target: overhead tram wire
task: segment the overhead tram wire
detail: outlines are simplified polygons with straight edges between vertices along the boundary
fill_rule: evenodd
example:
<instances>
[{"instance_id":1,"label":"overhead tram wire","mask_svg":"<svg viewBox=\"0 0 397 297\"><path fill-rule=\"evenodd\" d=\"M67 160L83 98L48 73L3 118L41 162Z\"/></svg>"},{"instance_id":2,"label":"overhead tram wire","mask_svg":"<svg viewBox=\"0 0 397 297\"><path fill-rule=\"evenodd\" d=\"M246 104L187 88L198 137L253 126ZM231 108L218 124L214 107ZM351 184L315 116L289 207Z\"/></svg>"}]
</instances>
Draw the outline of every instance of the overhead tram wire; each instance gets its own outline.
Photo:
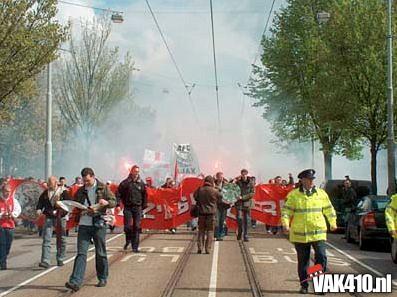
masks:
<instances>
[{"instance_id":1,"label":"overhead tram wire","mask_svg":"<svg viewBox=\"0 0 397 297\"><path fill-rule=\"evenodd\" d=\"M214 26L213 9L212 0L210 0L211 23L212 37L213 54L214 68L215 88L216 93L217 109L218 126L219 132L221 129L221 124L220 111L219 92L218 78L217 69L216 52L215 41Z\"/></svg>"},{"instance_id":2,"label":"overhead tram wire","mask_svg":"<svg viewBox=\"0 0 397 297\"><path fill-rule=\"evenodd\" d=\"M256 52L253 61L250 65L250 68L251 66L256 64L257 60L260 55L262 43L263 35L264 37L266 33L268 28L271 16L274 8L275 0L273 0L272 3L271 8L269 12L265 26L265 27L261 36L260 35L260 40L257 51ZM245 111L245 95L243 92L243 98L241 112L241 119L243 118ZM251 70L248 77L245 87L247 86L251 77L252 71L253 70ZM244 86L241 87L244 88Z\"/></svg>"},{"instance_id":3,"label":"overhead tram wire","mask_svg":"<svg viewBox=\"0 0 397 297\"><path fill-rule=\"evenodd\" d=\"M151 15L160 34L163 42L168 52L180 79L183 84L184 87L194 114L195 119L198 125L199 125L199 118L193 101L191 95L192 90L194 87L194 83L189 89L189 86L184 78L180 69L176 62L176 60L167 42L155 15L148 0L145 0Z\"/></svg>"}]
</instances>

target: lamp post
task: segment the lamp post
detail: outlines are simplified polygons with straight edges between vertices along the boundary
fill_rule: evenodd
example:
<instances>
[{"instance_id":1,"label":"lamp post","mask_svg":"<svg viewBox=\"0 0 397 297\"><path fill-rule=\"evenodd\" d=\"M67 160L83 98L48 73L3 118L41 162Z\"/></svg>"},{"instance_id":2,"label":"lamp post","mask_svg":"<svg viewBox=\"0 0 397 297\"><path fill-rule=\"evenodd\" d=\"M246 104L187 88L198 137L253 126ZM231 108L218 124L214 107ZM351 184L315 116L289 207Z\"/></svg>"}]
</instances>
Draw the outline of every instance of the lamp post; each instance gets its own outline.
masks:
<instances>
[{"instance_id":1,"label":"lamp post","mask_svg":"<svg viewBox=\"0 0 397 297\"><path fill-rule=\"evenodd\" d=\"M47 66L47 87L46 106L47 104L46 111L46 134L45 155L45 179L47 180L52 174L52 72L51 61Z\"/></svg>"},{"instance_id":2,"label":"lamp post","mask_svg":"<svg viewBox=\"0 0 397 297\"><path fill-rule=\"evenodd\" d=\"M387 153L388 157L387 162L388 166L388 190L389 194L394 194L396 189L395 188L395 155L394 132L394 114L393 85L392 81L393 77L392 54L393 56L392 43L393 36L392 33L392 0L388 0L387 6L388 18L387 48L388 63L387 70L387 133Z\"/></svg>"},{"instance_id":3,"label":"lamp post","mask_svg":"<svg viewBox=\"0 0 397 297\"><path fill-rule=\"evenodd\" d=\"M45 179L47 180L52 174L52 151L53 153L52 146L52 104L53 100L52 95L52 67L50 62L47 66L47 87L46 106L47 104L46 111L46 132L45 155ZM86 6L82 6L84 7L103 10L104 11L111 11L111 21L114 23L122 23L124 20L121 12ZM74 5L75 4L64 1L58 1L65 4ZM69 50L59 49L62 50L67 51Z\"/></svg>"}]
</instances>

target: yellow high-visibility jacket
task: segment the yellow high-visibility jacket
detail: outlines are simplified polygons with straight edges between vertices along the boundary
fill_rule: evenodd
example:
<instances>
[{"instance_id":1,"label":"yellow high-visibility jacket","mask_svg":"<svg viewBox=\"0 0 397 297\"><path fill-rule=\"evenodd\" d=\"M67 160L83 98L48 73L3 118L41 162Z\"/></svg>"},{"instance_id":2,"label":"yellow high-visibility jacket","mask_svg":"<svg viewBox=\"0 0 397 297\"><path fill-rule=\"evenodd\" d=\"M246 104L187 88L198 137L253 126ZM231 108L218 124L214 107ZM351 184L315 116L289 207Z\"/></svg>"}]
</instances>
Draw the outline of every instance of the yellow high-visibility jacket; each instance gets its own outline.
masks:
<instances>
[{"instance_id":1,"label":"yellow high-visibility jacket","mask_svg":"<svg viewBox=\"0 0 397 297\"><path fill-rule=\"evenodd\" d=\"M326 217L331 227L336 228L336 214L327 194L323 189L318 189L316 188L314 193L309 196L304 193L299 189L294 189L288 194L287 199L282 209L282 225L291 227L290 228L289 238L291 242L305 243L322 240L326 240L327 226L325 218Z\"/></svg>"},{"instance_id":2,"label":"yellow high-visibility jacket","mask_svg":"<svg viewBox=\"0 0 397 297\"><path fill-rule=\"evenodd\" d=\"M389 232L396 231L397 229L397 194L395 194L391 197L391 201L389 204L386 208L385 213L385 218L387 227ZM392 236L395 238L397 238L396 236Z\"/></svg>"}]
</instances>

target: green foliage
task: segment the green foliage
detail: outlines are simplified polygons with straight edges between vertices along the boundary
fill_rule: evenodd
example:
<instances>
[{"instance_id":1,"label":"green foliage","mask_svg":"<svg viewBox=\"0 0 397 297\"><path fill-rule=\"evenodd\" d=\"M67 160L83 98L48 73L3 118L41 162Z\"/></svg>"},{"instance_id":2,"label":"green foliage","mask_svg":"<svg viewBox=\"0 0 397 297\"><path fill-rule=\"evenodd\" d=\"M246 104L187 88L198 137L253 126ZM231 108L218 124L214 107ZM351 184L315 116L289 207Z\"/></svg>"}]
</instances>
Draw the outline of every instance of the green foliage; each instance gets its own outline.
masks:
<instances>
[{"instance_id":1,"label":"green foliage","mask_svg":"<svg viewBox=\"0 0 397 297\"><path fill-rule=\"evenodd\" d=\"M275 16L271 36L263 39L262 67L254 67L254 76L249 85L249 94L257 100L254 106L264 109L263 117L271 122L273 131L281 139L306 142L313 138L320 142L325 155L340 154L350 158L360 158L361 147L358 140L360 136L350 124L356 120L353 110L358 107L353 103L354 99L351 92L349 83L341 70L343 63L336 62L339 58L334 49L338 44L335 40L335 35L342 39L348 29L338 26L339 15L335 15L338 8L349 5L354 6L353 1L341 0L337 1L297 0L290 0L285 8ZM327 24L319 24L316 17L317 13L325 10L332 15Z\"/></svg>"},{"instance_id":2,"label":"green foliage","mask_svg":"<svg viewBox=\"0 0 397 297\"><path fill-rule=\"evenodd\" d=\"M55 59L58 47L65 39L67 30L54 20L56 13L56 0L2 0L0 4L0 103L4 103L11 96L16 93L24 93L32 84L31 80L42 70L44 66ZM4 104L1 109L4 114Z\"/></svg>"},{"instance_id":3,"label":"green foliage","mask_svg":"<svg viewBox=\"0 0 397 297\"><path fill-rule=\"evenodd\" d=\"M57 70L54 91L62 118L69 129L81 132L89 141L94 135L96 130L106 119L113 107L129 96L129 85L134 63L128 52L124 57L124 61L120 62L120 56L118 48L108 48L107 41L112 28L106 16L102 19L95 19L90 22L81 23L81 35L77 38L72 34L69 45L70 53L65 54Z\"/></svg>"}]
</instances>

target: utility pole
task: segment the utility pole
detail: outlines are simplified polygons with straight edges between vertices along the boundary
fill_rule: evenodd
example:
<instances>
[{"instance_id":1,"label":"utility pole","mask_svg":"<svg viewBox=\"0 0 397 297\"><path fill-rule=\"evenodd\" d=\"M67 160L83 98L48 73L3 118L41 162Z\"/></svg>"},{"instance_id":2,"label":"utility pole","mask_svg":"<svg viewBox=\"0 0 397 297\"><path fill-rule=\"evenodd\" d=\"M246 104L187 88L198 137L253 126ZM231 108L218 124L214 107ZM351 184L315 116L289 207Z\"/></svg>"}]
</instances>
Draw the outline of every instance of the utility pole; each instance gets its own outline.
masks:
<instances>
[{"instance_id":1,"label":"utility pole","mask_svg":"<svg viewBox=\"0 0 397 297\"><path fill-rule=\"evenodd\" d=\"M51 61L47 66L47 96L46 125L46 135L45 156L45 179L47 180L52 174L52 86Z\"/></svg>"},{"instance_id":2,"label":"utility pole","mask_svg":"<svg viewBox=\"0 0 397 297\"><path fill-rule=\"evenodd\" d=\"M394 116L393 89L393 83L392 81L393 77L392 54L393 56L392 45L393 38L392 31L392 0L388 0L387 6L388 14L388 22L387 45L387 54L388 58L387 77L387 118L388 122L387 131L388 132L387 139L387 146L388 158L387 162L388 166L388 184L389 194L395 194L395 155L394 132Z\"/></svg>"}]
</instances>

